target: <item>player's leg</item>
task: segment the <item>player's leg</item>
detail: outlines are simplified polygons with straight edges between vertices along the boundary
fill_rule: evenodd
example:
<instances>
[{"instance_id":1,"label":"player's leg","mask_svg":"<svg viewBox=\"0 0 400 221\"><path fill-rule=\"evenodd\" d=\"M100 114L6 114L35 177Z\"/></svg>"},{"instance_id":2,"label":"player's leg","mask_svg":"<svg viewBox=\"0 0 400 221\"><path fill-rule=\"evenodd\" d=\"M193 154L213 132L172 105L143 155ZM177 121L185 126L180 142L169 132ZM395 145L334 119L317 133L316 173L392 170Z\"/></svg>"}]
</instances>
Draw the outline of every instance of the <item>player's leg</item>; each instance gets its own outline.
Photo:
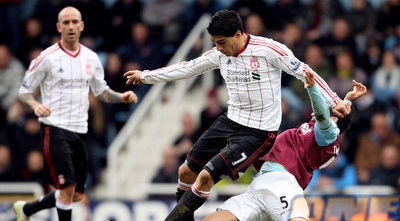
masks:
<instances>
[{"instance_id":1,"label":"player's leg","mask_svg":"<svg viewBox=\"0 0 400 221\"><path fill-rule=\"evenodd\" d=\"M178 203L170 213L166 219L166 221L185 221L192 217L194 212L206 201L210 194L211 189L215 183L219 182L219 180L228 175L234 180L238 178L240 173L245 171L252 163L252 159L256 159L264 151L246 141L247 142L231 142L224 148L206 164L204 168L199 174L195 182L191 187L182 197Z\"/></svg>"},{"instance_id":2,"label":"player's leg","mask_svg":"<svg viewBox=\"0 0 400 221\"><path fill-rule=\"evenodd\" d=\"M230 124L226 122L226 117L227 116L223 115L218 118L208 130L202 134L188 154L185 163L180 167L179 172L179 182L177 192L177 199L178 205L182 201L181 197L185 195L187 192L191 192L190 189L207 162L220 152L220 150L225 147L227 140L228 136L232 133L232 129ZM191 213L192 218L195 209L190 208L198 208L202 203L195 202L196 206L192 205L188 207L188 213ZM179 219L171 212L171 216L167 217L167 220L193 220L193 218ZM188 203L191 204L190 196L189 198L185 197L187 198L181 203L184 205ZM173 211L177 209L176 206Z\"/></svg>"},{"instance_id":3,"label":"player's leg","mask_svg":"<svg viewBox=\"0 0 400 221\"><path fill-rule=\"evenodd\" d=\"M228 175L234 180L238 178L240 173L244 172L252 163L256 159L265 154L272 146L275 140L276 132L270 132L262 131L242 126L230 120L225 116L219 118L217 122L206 132L206 136L199 139L200 143L196 143L194 147L187 157L188 166L194 171L200 167L192 169L193 165L198 165L199 160L193 159L201 159L205 156L209 157L208 152L201 148L218 145L226 145L225 147L217 146L220 152L213 157L206 165L197 178L195 184L184 194L182 198L170 213L166 220L171 221L187 220L206 200L209 197L212 186L224 177ZM225 137L224 142L212 142L216 134ZM196 153L202 153L197 156Z\"/></svg>"},{"instance_id":4,"label":"player's leg","mask_svg":"<svg viewBox=\"0 0 400 221\"><path fill-rule=\"evenodd\" d=\"M25 221L29 220L29 217L35 213L39 211L55 207L56 199L59 195L59 191L57 190L55 191L50 193L42 197L35 201L27 203L28 202L22 201L16 201L13 205L14 212L15 212L17 217L17 221Z\"/></svg>"},{"instance_id":5,"label":"player's leg","mask_svg":"<svg viewBox=\"0 0 400 221\"><path fill-rule=\"evenodd\" d=\"M213 157L225 146L227 138L231 131L230 125L226 121L225 117L227 116L223 115L216 119L211 127L205 132L201 136L196 142L191 150L188 154L185 163L182 164L179 169L179 176L177 192L176 191L177 202L179 202L184 193L189 190L206 163Z\"/></svg>"},{"instance_id":6,"label":"player's leg","mask_svg":"<svg viewBox=\"0 0 400 221\"><path fill-rule=\"evenodd\" d=\"M178 172L179 176L178 185L176 193L176 198L177 202L179 202L184 193L191 188L192 185L195 181L197 177L197 173L193 172L188 166L186 163L183 163L179 168Z\"/></svg>"},{"instance_id":7,"label":"player's leg","mask_svg":"<svg viewBox=\"0 0 400 221\"><path fill-rule=\"evenodd\" d=\"M71 221L72 219L72 208L73 198L75 190L75 185L71 186L69 186L60 190L60 194L56 201L56 205L58 216L59 221Z\"/></svg>"},{"instance_id":8,"label":"player's leg","mask_svg":"<svg viewBox=\"0 0 400 221\"><path fill-rule=\"evenodd\" d=\"M46 178L49 184L53 185L57 189L59 189L60 185L56 175L54 174L59 170L59 166L64 163L65 158L63 157L64 153L59 153L62 151L52 151L52 148L60 148L60 145L56 144L61 143L61 139L64 137L60 134L60 130L56 128L44 125L42 125L41 130L41 144L44 156L45 164ZM56 206L56 200L60 194L60 190L55 191L47 194L48 195L43 196L37 200L32 202L18 201L14 203L13 208L15 212L17 217L17 221L22 221L29 220L30 216L39 211L51 208ZM58 162L55 164L52 162Z\"/></svg>"}]
</instances>

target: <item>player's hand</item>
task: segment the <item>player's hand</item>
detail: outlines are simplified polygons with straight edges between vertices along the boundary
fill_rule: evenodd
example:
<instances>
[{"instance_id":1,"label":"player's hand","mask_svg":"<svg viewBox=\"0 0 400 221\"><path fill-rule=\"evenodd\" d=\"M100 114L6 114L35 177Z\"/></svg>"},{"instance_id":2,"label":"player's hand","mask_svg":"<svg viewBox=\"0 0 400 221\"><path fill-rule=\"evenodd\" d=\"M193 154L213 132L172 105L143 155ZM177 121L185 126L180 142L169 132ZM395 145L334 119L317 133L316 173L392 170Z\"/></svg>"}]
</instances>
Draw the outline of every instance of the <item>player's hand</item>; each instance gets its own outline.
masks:
<instances>
[{"instance_id":1,"label":"player's hand","mask_svg":"<svg viewBox=\"0 0 400 221\"><path fill-rule=\"evenodd\" d=\"M305 78L304 87L306 88L310 88L314 86L315 84L315 80L314 73L309 69L305 71Z\"/></svg>"},{"instance_id":2,"label":"player's hand","mask_svg":"<svg viewBox=\"0 0 400 221\"><path fill-rule=\"evenodd\" d=\"M39 117L46 117L50 116L51 112L50 108L46 105L38 103L39 104L35 105L33 109L36 116Z\"/></svg>"},{"instance_id":3,"label":"player's hand","mask_svg":"<svg viewBox=\"0 0 400 221\"><path fill-rule=\"evenodd\" d=\"M134 71L129 71L125 73L124 74L123 76L127 78L126 85L127 83L127 85L132 83L134 85L140 85L142 83L141 78L142 71L136 70L132 70Z\"/></svg>"},{"instance_id":4,"label":"player's hand","mask_svg":"<svg viewBox=\"0 0 400 221\"><path fill-rule=\"evenodd\" d=\"M344 101L342 101L338 103L332 110L335 116L337 116L341 118L345 118L343 117L347 115L351 112L351 107L349 103Z\"/></svg>"},{"instance_id":5,"label":"player's hand","mask_svg":"<svg viewBox=\"0 0 400 221\"><path fill-rule=\"evenodd\" d=\"M359 83L354 80L353 81L353 90L347 93L345 97L346 100L353 101L366 94L367 92L367 88L361 83Z\"/></svg>"},{"instance_id":6,"label":"player's hand","mask_svg":"<svg viewBox=\"0 0 400 221\"><path fill-rule=\"evenodd\" d=\"M123 103L136 103L138 102L138 98L136 94L134 92L130 91L127 91L123 93L122 92L120 96Z\"/></svg>"}]
</instances>

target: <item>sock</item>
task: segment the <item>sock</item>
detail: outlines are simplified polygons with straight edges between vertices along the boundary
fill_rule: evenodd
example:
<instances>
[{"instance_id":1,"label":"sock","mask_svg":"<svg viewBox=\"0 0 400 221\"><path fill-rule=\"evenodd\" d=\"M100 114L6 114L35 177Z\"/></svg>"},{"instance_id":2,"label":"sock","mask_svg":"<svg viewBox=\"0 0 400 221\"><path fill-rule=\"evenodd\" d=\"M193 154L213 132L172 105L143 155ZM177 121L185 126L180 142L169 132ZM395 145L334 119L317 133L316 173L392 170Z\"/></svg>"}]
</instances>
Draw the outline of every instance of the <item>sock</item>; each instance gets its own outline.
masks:
<instances>
[{"instance_id":1,"label":"sock","mask_svg":"<svg viewBox=\"0 0 400 221\"><path fill-rule=\"evenodd\" d=\"M182 197L186 191L183 190L178 187L176 191L176 202L179 202Z\"/></svg>"},{"instance_id":2,"label":"sock","mask_svg":"<svg viewBox=\"0 0 400 221\"><path fill-rule=\"evenodd\" d=\"M192 185L190 184L185 183L180 181L179 179L178 181L178 185L176 193L176 201L179 202L182 197L187 190L189 190Z\"/></svg>"},{"instance_id":3,"label":"sock","mask_svg":"<svg viewBox=\"0 0 400 221\"><path fill-rule=\"evenodd\" d=\"M178 203L173 209L170 213L165 220L166 221L187 221L194 220L194 212L202 205L203 205L206 200L209 196L211 192L207 192L196 190L195 185L192 185L192 188L186 192Z\"/></svg>"},{"instance_id":4,"label":"sock","mask_svg":"<svg viewBox=\"0 0 400 221\"><path fill-rule=\"evenodd\" d=\"M56 198L59 194L59 190L52 192L44 196L37 200L30 203L25 204L24 208L23 206L23 211L26 216L30 216L35 213L42 210L50 208L55 207L56 202Z\"/></svg>"},{"instance_id":5,"label":"sock","mask_svg":"<svg viewBox=\"0 0 400 221\"><path fill-rule=\"evenodd\" d=\"M56 203L57 210L58 216L58 220L61 221L72 221L72 202L68 203L57 200Z\"/></svg>"}]
</instances>

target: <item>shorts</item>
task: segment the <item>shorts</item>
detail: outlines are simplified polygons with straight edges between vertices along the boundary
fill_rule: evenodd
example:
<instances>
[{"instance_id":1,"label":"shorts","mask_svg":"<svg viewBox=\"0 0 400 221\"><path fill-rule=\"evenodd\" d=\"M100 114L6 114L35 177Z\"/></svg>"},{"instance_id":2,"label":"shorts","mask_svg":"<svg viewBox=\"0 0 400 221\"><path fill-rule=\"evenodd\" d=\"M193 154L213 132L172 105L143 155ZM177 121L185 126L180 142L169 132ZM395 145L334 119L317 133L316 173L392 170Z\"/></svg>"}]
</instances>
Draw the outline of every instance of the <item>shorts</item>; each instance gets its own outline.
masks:
<instances>
[{"instance_id":1,"label":"shorts","mask_svg":"<svg viewBox=\"0 0 400 221\"><path fill-rule=\"evenodd\" d=\"M249 186L247 191L244 193L230 198L216 209L219 210L226 210L230 212L241 221L264 221L268 220L279 221L285 221L291 218L303 218L308 221L309 213L308 204L304 198L303 191L293 175L287 172L268 172L255 178Z\"/></svg>"},{"instance_id":2,"label":"shorts","mask_svg":"<svg viewBox=\"0 0 400 221\"><path fill-rule=\"evenodd\" d=\"M84 193L88 169L88 147L86 134L77 133L56 127L42 124L41 131L41 138L45 164L46 180L57 189L62 189L71 186L76 186L75 191L77 192Z\"/></svg>"},{"instance_id":3,"label":"shorts","mask_svg":"<svg viewBox=\"0 0 400 221\"><path fill-rule=\"evenodd\" d=\"M241 125L227 118L226 114L219 117L208 130L203 133L194 145L187 155L186 162L189 168L196 173L199 174L202 169L206 169L211 175L215 183L217 182L226 176L230 176L233 181L240 177L253 162L266 154L271 148L276 139L277 132L272 132L255 129Z\"/></svg>"}]
</instances>

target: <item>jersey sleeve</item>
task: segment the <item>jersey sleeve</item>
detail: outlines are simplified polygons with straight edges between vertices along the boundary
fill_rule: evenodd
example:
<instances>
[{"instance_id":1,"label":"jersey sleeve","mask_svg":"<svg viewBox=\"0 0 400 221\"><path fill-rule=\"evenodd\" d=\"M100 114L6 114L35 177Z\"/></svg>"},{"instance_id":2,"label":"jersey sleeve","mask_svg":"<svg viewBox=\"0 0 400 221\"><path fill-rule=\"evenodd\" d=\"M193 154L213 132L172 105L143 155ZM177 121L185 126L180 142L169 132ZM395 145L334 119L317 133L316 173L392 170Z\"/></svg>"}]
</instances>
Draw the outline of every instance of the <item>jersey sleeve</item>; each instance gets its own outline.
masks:
<instances>
[{"instance_id":1,"label":"jersey sleeve","mask_svg":"<svg viewBox=\"0 0 400 221\"><path fill-rule=\"evenodd\" d=\"M147 84L151 84L163 82L169 82L178 80L198 75L210 70L217 69L219 66L218 61L219 63L219 53L216 49L212 49L201 56L192 60L180 62L166 67L150 71L148 70L144 71L141 77L142 82Z\"/></svg>"},{"instance_id":2,"label":"jersey sleeve","mask_svg":"<svg viewBox=\"0 0 400 221\"><path fill-rule=\"evenodd\" d=\"M102 93L109 88L104 78L105 76L104 70L101 63L100 59L99 59L96 54L96 58L97 58L94 63L95 65L94 75L90 82L90 87L93 93L96 97Z\"/></svg>"},{"instance_id":3,"label":"jersey sleeve","mask_svg":"<svg viewBox=\"0 0 400 221\"><path fill-rule=\"evenodd\" d=\"M305 71L311 69L308 65L296 58L292 51L284 45L278 42L274 42L274 48L279 48L279 51L270 50L269 53L273 53L275 56L267 56L271 58L270 61L274 66L279 68L285 72L295 77L301 81L305 83ZM320 86L322 95L326 102L330 104L331 107L333 107L337 104L342 101L338 95L334 92L331 89L323 78L321 78L316 72L315 77L316 83Z\"/></svg>"},{"instance_id":4,"label":"jersey sleeve","mask_svg":"<svg viewBox=\"0 0 400 221\"><path fill-rule=\"evenodd\" d=\"M316 121L314 129L314 132L318 146L326 146L333 143L339 135L339 130L336 124L330 117L330 113L329 108L324 99L321 92L323 90L318 87L320 86L316 84L312 87L307 89L310 99L314 115Z\"/></svg>"},{"instance_id":5,"label":"jersey sleeve","mask_svg":"<svg viewBox=\"0 0 400 221\"><path fill-rule=\"evenodd\" d=\"M40 84L46 76L46 75L49 71L51 68L51 62L41 56L40 56L33 60L32 60L28 69L26 72L22 82L22 84L19 89L19 94L29 94L34 92L36 88L38 88Z\"/></svg>"}]
</instances>

